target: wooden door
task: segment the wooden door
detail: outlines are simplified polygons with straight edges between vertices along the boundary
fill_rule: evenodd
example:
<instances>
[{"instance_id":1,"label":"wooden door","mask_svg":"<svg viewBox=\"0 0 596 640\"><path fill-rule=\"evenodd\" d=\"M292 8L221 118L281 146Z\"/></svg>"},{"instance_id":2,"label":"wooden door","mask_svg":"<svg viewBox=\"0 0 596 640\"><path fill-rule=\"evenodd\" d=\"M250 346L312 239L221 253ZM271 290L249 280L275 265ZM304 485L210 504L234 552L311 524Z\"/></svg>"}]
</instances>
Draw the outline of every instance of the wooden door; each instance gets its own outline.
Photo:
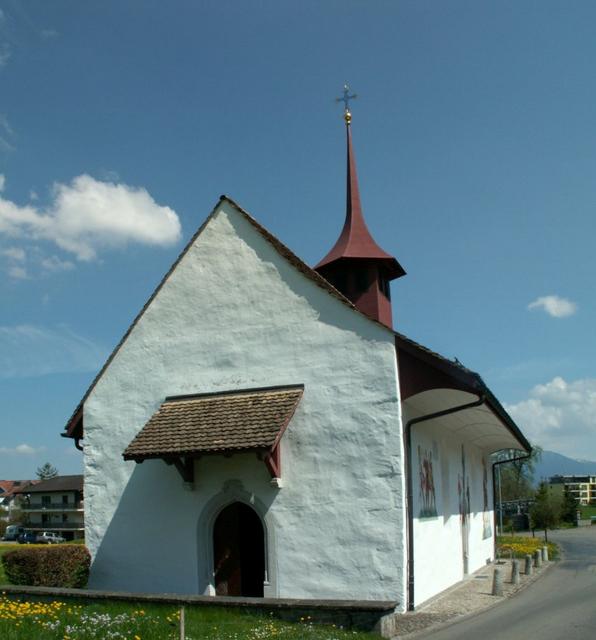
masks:
<instances>
[{"instance_id":1,"label":"wooden door","mask_svg":"<svg viewBox=\"0 0 596 640\"><path fill-rule=\"evenodd\" d=\"M223 509L216 519L213 534L215 595L232 596L262 597L265 573L264 540L264 530L259 517L253 509L246 504L235 502Z\"/></svg>"}]
</instances>

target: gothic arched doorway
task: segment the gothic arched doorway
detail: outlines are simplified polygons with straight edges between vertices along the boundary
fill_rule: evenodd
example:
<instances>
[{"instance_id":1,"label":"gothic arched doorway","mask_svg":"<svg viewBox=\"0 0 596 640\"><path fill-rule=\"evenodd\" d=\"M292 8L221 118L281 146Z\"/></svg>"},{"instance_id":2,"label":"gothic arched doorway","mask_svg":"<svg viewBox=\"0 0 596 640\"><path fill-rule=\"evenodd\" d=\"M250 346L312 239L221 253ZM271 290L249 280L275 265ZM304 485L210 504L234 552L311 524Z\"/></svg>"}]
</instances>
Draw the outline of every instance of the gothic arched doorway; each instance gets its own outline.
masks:
<instances>
[{"instance_id":1,"label":"gothic arched doorway","mask_svg":"<svg viewBox=\"0 0 596 640\"><path fill-rule=\"evenodd\" d=\"M265 577L265 542L263 525L257 513L249 506L241 502L234 502L223 509L216 518L213 530L214 579L216 595L256 597L262 597Z\"/></svg>"}]
</instances>

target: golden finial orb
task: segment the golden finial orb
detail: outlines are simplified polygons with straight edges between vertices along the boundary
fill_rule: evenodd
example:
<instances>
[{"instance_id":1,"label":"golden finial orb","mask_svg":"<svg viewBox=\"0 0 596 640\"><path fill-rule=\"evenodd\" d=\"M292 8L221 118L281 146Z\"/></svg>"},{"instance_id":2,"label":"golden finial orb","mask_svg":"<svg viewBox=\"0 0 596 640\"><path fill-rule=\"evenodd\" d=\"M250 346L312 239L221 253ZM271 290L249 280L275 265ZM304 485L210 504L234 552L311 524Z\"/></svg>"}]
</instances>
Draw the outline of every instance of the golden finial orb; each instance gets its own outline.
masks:
<instances>
[{"instance_id":1,"label":"golden finial orb","mask_svg":"<svg viewBox=\"0 0 596 640\"><path fill-rule=\"evenodd\" d=\"M343 116L346 123L346 125L350 125L352 117L349 107L350 100L357 98L357 95L355 94L350 95L349 91L350 91L348 83L344 85L343 97L336 98L336 102L344 102L344 112Z\"/></svg>"}]
</instances>

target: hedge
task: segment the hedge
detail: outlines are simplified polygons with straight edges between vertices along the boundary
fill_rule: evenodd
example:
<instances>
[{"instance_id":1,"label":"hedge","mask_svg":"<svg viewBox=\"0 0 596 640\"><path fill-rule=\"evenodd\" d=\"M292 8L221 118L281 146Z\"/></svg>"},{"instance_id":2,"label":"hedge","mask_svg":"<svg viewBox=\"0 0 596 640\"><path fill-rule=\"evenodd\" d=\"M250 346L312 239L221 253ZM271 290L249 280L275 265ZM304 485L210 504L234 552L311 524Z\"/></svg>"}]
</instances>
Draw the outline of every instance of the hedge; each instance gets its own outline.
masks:
<instances>
[{"instance_id":1,"label":"hedge","mask_svg":"<svg viewBox=\"0 0 596 640\"><path fill-rule=\"evenodd\" d=\"M8 552L3 555L2 560L6 576L11 583L17 585L54 587L73 588L82 588L87 584L90 564L90 555L86 547L79 545L56 545L58 546L29 547Z\"/></svg>"}]
</instances>

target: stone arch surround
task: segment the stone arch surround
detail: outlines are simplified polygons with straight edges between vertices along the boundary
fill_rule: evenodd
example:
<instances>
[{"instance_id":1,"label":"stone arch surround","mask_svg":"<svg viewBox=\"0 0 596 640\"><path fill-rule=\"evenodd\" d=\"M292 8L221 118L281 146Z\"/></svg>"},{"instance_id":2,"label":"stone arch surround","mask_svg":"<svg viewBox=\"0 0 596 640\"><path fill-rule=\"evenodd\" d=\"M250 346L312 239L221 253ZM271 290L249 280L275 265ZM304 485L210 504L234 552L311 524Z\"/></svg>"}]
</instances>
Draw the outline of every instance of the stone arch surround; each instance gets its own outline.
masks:
<instances>
[{"instance_id":1,"label":"stone arch surround","mask_svg":"<svg viewBox=\"0 0 596 640\"><path fill-rule=\"evenodd\" d=\"M255 511L261 520L264 532L265 550L265 570L264 597L279 597L277 574L277 558L274 520L268 508L254 493L247 491L240 480L229 480L224 483L222 490L208 501L203 508L199 517L197 525L197 554L198 586L199 593L206 595L215 595L213 545L213 531L215 522L220 512L229 505L235 502L244 503Z\"/></svg>"}]
</instances>

